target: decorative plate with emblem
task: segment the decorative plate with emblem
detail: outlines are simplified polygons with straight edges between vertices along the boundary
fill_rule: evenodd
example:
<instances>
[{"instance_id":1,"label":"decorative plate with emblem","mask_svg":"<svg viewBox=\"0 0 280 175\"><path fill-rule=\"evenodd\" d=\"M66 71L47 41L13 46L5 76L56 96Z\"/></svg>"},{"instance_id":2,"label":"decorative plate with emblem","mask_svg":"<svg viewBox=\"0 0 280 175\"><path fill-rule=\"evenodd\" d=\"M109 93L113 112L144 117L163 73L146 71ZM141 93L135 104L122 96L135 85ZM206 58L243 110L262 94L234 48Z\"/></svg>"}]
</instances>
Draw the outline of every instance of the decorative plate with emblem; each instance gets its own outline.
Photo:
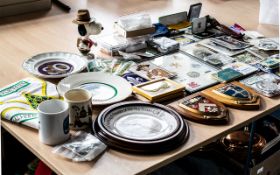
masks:
<instances>
[{"instance_id":1,"label":"decorative plate with emblem","mask_svg":"<svg viewBox=\"0 0 280 175\"><path fill-rule=\"evenodd\" d=\"M98 116L94 122L92 128L96 136L110 147L120 150L141 153L158 153L173 149L184 143L188 137L189 131L188 124L182 119L180 115L173 110L163 105L155 103L150 103L135 101L128 102L123 102L112 105L104 109Z\"/></svg>"},{"instance_id":2,"label":"decorative plate with emblem","mask_svg":"<svg viewBox=\"0 0 280 175\"><path fill-rule=\"evenodd\" d=\"M49 52L47 53L42 53L34 56L29 59L25 60L22 66L23 68L24 69L35 76L43 78L62 78L67 76L71 74L80 72L85 69L87 64L87 60L83 57L79 55L71 53L65 52Z\"/></svg>"}]
</instances>

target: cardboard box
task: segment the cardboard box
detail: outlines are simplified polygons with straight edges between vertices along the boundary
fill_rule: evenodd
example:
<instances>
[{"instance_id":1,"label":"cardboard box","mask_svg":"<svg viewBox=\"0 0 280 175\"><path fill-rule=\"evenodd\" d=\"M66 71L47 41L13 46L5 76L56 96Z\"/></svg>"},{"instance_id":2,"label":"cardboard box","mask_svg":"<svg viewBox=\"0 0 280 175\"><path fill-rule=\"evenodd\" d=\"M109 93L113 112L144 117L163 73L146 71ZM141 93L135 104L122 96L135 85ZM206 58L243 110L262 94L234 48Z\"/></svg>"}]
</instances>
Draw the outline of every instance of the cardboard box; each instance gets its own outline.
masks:
<instances>
[{"instance_id":1,"label":"cardboard box","mask_svg":"<svg viewBox=\"0 0 280 175\"><path fill-rule=\"evenodd\" d=\"M126 38L133 37L141 36L154 33L155 31L155 27L153 26L149 28L147 28L131 31L127 31L124 29L119 25L115 22L114 25L115 32L116 31L122 36Z\"/></svg>"},{"instance_id":2,"label":"cardboard box","mask_svg":"<svg viewBox=\"0 0 280 175\"><path fill-rule=\"evenodd\" d=\"M280 150L279 150L273 154L269 157L258 164L250 169L250 175L276 175L280 173L280 168L279 164L280 160Z\"/></svg>"}]
</instances>

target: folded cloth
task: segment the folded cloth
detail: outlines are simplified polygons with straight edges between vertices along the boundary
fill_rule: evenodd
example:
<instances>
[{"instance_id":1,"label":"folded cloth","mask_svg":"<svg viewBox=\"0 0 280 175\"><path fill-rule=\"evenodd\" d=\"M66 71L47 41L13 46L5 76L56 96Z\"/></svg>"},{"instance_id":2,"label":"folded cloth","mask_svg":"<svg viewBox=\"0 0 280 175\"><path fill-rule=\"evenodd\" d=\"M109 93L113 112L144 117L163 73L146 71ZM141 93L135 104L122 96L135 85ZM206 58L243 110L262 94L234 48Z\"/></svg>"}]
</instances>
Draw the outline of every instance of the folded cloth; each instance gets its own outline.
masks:
<instances>
[{"instance_id":1,"label":"folded cloth","mask_svg":"<svg viewBox=\"0 0 280 175\"><path fill-rule=\"evenodd\" d=\"M59 98L59 95L54 84L35 78L25 78L0 89L0 113L2 118L9 120L13 122L25 125L33 128L38 129L38 118L37 107L40 102L50 99L55 98Z\"/></svg>"}]
</instances>

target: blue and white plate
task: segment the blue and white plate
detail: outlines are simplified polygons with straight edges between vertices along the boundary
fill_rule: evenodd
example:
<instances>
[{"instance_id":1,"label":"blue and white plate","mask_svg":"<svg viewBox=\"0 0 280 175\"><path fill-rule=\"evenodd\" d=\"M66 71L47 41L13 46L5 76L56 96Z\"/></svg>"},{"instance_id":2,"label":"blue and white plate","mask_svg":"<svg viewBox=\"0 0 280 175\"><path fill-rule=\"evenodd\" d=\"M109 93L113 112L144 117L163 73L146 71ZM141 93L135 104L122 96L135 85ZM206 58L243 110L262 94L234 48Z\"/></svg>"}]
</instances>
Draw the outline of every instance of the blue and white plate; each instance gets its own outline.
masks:
<instances>
[{"instance_id":1,"label":"blue and white plate","mask_svg":"<svg viewBox=\"0 0 280 175\"><path fill-rule=\"evenodd\" d=\"M80 72L85 69L87 64L87 60L83 57L79 55L71 53L65 52L50 52L46 53L42 53L34 56L24 61L23 66L22 64L23 69L27 71L33 75L37 77L44 78L61 78L66 77L74 73L76 73Z\"/></svg>"}]
</instances>

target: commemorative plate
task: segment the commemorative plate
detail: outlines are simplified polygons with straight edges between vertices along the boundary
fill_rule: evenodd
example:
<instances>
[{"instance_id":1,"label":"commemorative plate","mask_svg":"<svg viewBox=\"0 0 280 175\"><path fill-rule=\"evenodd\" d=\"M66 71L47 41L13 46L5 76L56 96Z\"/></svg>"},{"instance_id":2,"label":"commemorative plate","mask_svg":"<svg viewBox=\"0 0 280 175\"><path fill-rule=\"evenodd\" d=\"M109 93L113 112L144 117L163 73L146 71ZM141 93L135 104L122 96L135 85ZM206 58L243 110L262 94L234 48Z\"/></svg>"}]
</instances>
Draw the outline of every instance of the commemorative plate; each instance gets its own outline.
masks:
<instances>
[{"instance_id":1,"label":"commemorative plate","mask_svg":"<svg viewBox=\"0 0 280 175\"><path fill-rule=\"evenodd\" d=\"M121 101L125 99L130 96L132 92L132 88L129 82L127 82L124 78L106 73L100 72L91 72L89 73L82 73L71 75L65 78L58 83L57 89L59 93L59 94L63 96L65 92L71 89L76 88L80 88L88 90L93 94L92 100L92 104L95 105L106 105Z\"/></svg>"},{"instance_id":2,"label":"commemorative plate","mask_svg":"<svg viewBox=\"0 0 280 175\"><path fill-rule=\"evenodd\" d=\"M95 135L97 137L107 145L112 148L124 151L138 153L152 154L165 152L176 148L185 142L189 134L189 129L188 124L184 122L180 115L173 110L165 106L155 103L151 104L151 103L136 101L130 101L128 102L123 102L112 105L102 111L94 122L92 128Z\"/></svg>"},{"instance_id":3,"label":"commemorative plate","mask_svg":"<svg viewBox=\"0 0 280 175\"><path fill-rule=\"evenodd\" d=\"M179 125L176 117L174 114L160 108L152 106L147 106L143 105L135 106L124 106L120 108L117 108L109 112L104 118L104 125L107 130L121 137L136 140L151 140L160 139L168 136L173 133L177 130Z\"/></svg>"},{"instance_id":4,"label":"commemorative plate","mask_svg":"<svg viewBox=\"0 0 280 175\"><path fill-rule=\"evenodd\" d=\"M85 69L87 64L87 60L81 56L80 56L76 54L65 52L48 52L46 53L42 53L34 56L24 61L23 66L22 64L23 69L27 71L35 76L43 78L62 78L67 76L71 74L80 72L84 69Z\"/></svg>"},{"instance_id":5,"label":"commemorative plate","mask_svg":"<svg viewBox=\"0 0 280 175\"><path fill-rule=\"evenodd\" d=\"M98 117L98 124L104 132L114 138L132 143L140 143L151 144L164 142L168 140L176 138L182 132L182 128L184 128L185 124L181 117L176 112L169 108L159 104L154 103L154 104L143 102L134 101L130 102L124 102L117 104L111 106L102 111Z\"/></svg>"}]
</instances>

